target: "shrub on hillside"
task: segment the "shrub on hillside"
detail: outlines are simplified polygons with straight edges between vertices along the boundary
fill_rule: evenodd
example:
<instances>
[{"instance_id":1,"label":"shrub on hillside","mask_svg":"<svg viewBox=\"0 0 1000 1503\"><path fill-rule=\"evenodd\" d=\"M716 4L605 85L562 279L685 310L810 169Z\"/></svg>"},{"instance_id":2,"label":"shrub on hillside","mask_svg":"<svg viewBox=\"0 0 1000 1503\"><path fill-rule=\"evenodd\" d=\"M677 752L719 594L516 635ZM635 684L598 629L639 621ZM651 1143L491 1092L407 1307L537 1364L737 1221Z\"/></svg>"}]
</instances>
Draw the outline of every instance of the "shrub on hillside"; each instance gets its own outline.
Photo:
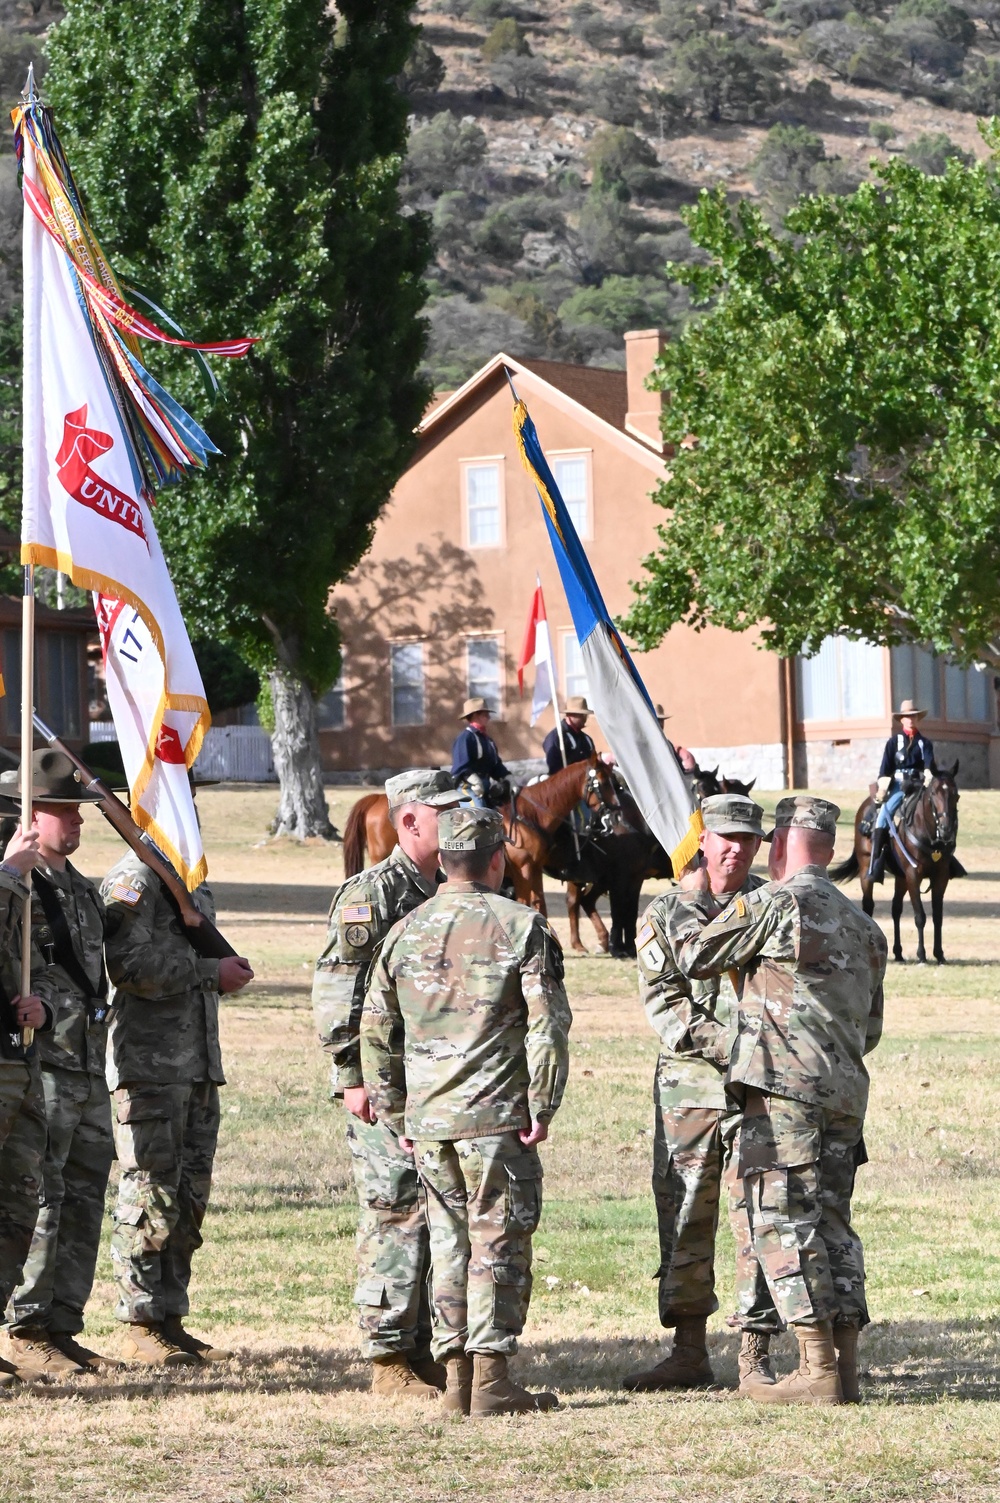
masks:
<instances>
[{"instance_id":1,"label":"shrub on hillside","mask_svg":"<svg viewBox=\"0 0 1000 1503\"><path fill-rule=\"evenodd\" d=\"M656 153L649 142L628 127L609 127L598 130L590 142L587 152L587 159L592 175L592 183L595 190L613 193L626 200L633 192L644 193L654 189L659 178L659 163Z\"/></svg>"},{"instance_id":2,"label":"shrub on hillside","mask_svg":"<svg viewBox=\"0 0 1000 1503\"><path fill-rule=\"evenodd\" d=\"M594 71L585 82L585 97L591 111L609 124L621 126L633 126L640 120L642 112L642 97L639 84L633 76L619 67L607 65Z\"/></svg>"},{"instance_id":3,"label":"shrub on hillside","mask_svg":"<svg viewBox=\"0 0 1000 1503\"><path fill-rule=\"evenodd\" d=\"M424 38L419 37L397 80L401 92L408 96L424 93L434 93L439 89L445 77L446 69L445 63Z\"/></svg>"},{"instance_id":4,"label":"shrub on hillside","mask_svg":"<svg viewBox=\"0 0 1000 1503\"><path fill-rule=\"evenodd\" d=\"M965 166L972 166L976 159L974 154L964 151L944 133L924 132L908 145L902 154L905 160L929 176L944 176L949 160L955 160Z\"/></svg>"},{"instance_id":5,"label":"shrub on hillside","mask_svg":"<svg viewBox=\"0 0 1000 1503\"><path fill-rule=\"evenodd\" d=\"M782 218L800 197L807 194L826 193L841 194L852 192L858 185L858 179L839 158L827 158L823 139L805 127L778 124L769 131L752 163L751 173L755 188L767 201L778 217Z\"/></svg>"},{"instance_id":6,"label":"shrub on hillside","mask_svg":"<svg viewBox=\"0 0 1000 1503\"><path fill-rule=\"evenodd\" d=\"M490 79L502 92L520 102L532 101L540 104L544 101L545 91L550 81L547 66L542 58L527 54L508 52L498 57L490 67Z\"/></svg>"},{"instance_id":7,"label":"shrub on hillside","mask_svg":"<svg viewBox=\"0 0 1000 1503\"><path fill-rule=\"evenodd\" d=\"M451 111L442 111L414 129L410 136L405 171L408 196L425 192L436 195L454 187L480 166L486 155L487 139L481 128L472 121L460 121Z\"/></svg>"},{"instance_id":8,"label":"shrub on hillside","mask_svg":"<svg viewBox=\"0 0 1000 1503\"><path fill-rule=\"evenodd\" d=\"M760 117L780 92L782 75L787 67L786 59L778 49L762 44L751 35L734 35L715 30L696 33L678 47L667 65L665 80L690 117L714 122L755 120Z\"/></svg>"},{"instance_id":9,"label":"shrub on hillside","mask_svg":"<svg viewBox=\"0 0 1000 1503\"><path fill-rule=\"evenodd\" d=\"M516 20L509 18L497 21L482 45L482 54L488 63L509 55L530 55L531 50L523 30Z\"/></svg>"}]
</instances>

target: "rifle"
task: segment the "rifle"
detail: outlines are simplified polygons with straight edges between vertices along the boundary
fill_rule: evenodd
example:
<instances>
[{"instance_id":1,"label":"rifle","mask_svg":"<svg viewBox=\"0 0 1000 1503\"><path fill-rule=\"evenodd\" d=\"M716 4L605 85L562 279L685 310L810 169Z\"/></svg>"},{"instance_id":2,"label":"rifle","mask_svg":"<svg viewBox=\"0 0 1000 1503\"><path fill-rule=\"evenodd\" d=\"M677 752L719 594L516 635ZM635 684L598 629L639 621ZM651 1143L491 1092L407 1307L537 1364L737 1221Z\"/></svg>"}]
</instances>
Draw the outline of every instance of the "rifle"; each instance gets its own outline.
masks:
<instances>
[{"instance_id":1,"label":"rifle","mask_svg":"<svg viewBox=\"0 0 1000 1503\"><path fill-rule=\"evenodd\" d=\"M185 885L173 870L142 837L142 833L128 809L63 741L34 713L33 720L35 729L49 746L65 755L75 767L87 792L98 796L101 813L125 842L160 879L184 927L186 936L193 949L204 958L234 957L238 954L214 925L195 905Z\"/></svg>"}]
</instances>

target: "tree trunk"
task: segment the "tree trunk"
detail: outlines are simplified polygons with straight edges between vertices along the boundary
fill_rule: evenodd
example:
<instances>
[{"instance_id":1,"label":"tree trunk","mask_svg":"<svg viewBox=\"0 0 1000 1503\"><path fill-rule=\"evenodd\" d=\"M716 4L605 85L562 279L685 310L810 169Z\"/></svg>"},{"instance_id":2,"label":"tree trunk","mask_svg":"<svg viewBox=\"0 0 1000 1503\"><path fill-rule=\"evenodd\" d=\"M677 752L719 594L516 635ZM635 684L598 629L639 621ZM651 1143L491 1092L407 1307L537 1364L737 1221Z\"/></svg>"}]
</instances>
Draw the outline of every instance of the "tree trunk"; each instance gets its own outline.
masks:
<instances>
[{"instance_id":1,"label":"tree trunk","mask_svg":"<svg viewBox=\"0 0 1000 1503\"><path fill-rule=\"evenodd\" d=\"M280 786L280 801L272 833L303 839L309 837L337 838L337 833L331 823L323 789L315 702L310 688L280 664L269 676L274 711L275 729L272 738L273 753Z\"/></svg>"}]
</instances>

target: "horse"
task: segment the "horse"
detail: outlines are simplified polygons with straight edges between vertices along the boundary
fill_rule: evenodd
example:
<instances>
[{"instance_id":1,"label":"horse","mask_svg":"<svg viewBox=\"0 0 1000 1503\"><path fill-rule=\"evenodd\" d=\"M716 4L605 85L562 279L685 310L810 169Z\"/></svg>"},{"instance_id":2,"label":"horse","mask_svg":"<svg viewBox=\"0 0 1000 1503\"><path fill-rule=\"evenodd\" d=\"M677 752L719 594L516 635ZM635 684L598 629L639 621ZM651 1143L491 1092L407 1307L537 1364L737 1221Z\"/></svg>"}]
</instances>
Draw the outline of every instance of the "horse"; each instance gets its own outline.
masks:
<instances>
[{"instance_id":1,"label":"horse","mask_svg":"<svg viewBox=\"0 0 1000 1503\"><path fill-rule=\"evenodd\" d=\"M582 801L593 811L618 808L618 797L610 769L597 756L575 763L536 783L521 789L499 807L505 823L507 874L518 900L546 914L542 873L551 849L573 810ZM363 868L366 848L370 865L385 858L397 843L395 830L388 816L388 802L384 792L365 795L355 803L345 823L343 845L345 876L353 876Z\"/></svg>"},{"instance_id":2,"label":"horse","mask_svg":"<svg viewBox=\"0 0 1000 1503\"><path fill-rule=\"evenodd\" d=\"M756 782L756 777L746 783L734 778L724 776L721 780L720 792L727 794L736 794L748 797Z\"/></svg>"},{"instance_id":3,"label":"horse","mask_svg":"<svg viewBox=\"0 0 1000 1503\"><path fill-rule=\"evenodd\" d=\"M950 877L964 875L964 870L953 856L957 842L959 793L955 781L959 766L958 760L950 770L936 769L928 785L921 787L904 801L899 822L887 849L886 868L894 873L895 885L891 909L894 929L893 958L898 964L904 961L899 930L905 892L909 892L918 938L916 959L919 964L927 962L924 942L925 912L919 891L922 880L927 879L930 887L933 925L933 955L938 964L946 963L942 945L943 899ZM830 871L831 879L839 883L860 876L863 911L870 917L874 909L874 885L868 878L872 837L862 827L872 828L875 800L870 796L860 805L855 818L854 850L851 857Z\"/></svg>"},{"instance_id":4,"label":"horse","mask_svg":"<svg viewBox=\"0 0 1000 1503\"><path fill-rule=\"evenodd\" d=\"M580 854L587 873L587 883L567 882L567 904L572 949L585 952L579 937L579 914L582 910L593 922L603 949L617 959L634 958L639 901L644 880L673 876L670 858L649 828L627 786L618 780L619 809L589 834ZM609 898L611 913L610 936L596 910L598 901L606 894ZM548 873L565 880L561 873L549 866Z\"/></svg>"}]
</instances>

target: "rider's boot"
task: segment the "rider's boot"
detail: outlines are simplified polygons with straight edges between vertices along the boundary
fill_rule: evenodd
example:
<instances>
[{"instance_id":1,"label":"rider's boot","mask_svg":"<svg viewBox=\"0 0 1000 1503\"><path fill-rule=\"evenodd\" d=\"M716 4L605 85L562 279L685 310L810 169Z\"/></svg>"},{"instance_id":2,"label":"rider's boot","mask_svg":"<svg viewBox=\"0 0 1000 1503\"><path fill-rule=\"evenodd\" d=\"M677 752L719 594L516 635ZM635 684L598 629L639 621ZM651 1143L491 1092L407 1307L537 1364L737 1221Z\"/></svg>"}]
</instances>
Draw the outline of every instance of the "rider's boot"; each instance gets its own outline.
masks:
<instances>
[{"instance_id":1,"label":"rider's boot","mask_svg":"<svg viewBox=\"0 0 1000 1503\"><path fill-rule=\"evenodd\" d=\"M873 833L871 854L867 877L872 883L880 883L884 880L886 854L891 832L885 826L876 826Z\"/></svg>"}]
</instances>

